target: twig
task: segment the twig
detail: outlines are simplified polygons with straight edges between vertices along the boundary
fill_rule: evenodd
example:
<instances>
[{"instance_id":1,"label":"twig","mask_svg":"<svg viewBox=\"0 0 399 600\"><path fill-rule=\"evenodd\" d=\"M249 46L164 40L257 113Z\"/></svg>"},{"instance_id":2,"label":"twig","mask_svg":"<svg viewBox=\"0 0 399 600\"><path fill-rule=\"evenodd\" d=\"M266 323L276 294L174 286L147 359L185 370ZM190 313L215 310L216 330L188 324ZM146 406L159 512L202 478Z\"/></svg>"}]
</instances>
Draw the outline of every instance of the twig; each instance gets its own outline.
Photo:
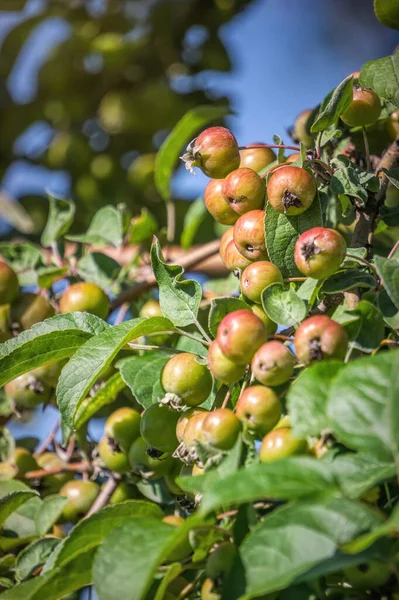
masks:
<instances>
[{"instance_id":1,"label":"twig","mask_svg":"<svg viewBox=\"0 0 399 600\"><path fill-rule=\"evenodd\" d=\"M393 247L388 255L388 259L392 258L396 251L399 247L399 240L398 240Z\"/></svg>"},{"instance_id":2,"label":"twig","mask_svg":"<svg viewBox=\"0 0 399 600\"><path fill-rule=\"evenodd\" d=\"M175 204L172 200L166 203L167 219L167 241L171 242L175 239L176 219L176 215Z\"/></svg>"},{"instance_id":3,"label":"twig","mask_svg":"<svg viewBox=\"0 0 399 600\"><path fill-rule=\"evenodd\" d=\"M273 334L271 337L274 339L279 340L285 342L283 341L288 341L292 342L292 338L288 336L280 334Z\"/></svg>"},{"instance_id":4,"label":"twig","mask_svg":"<svg viewBox=\"0 0 399 600\"><path fill-rule=\"evenodd\" d=\"M243 146L239 147L239 150L253 149L260 148L280 148L297 151L300 151L300 147L281 144L252 144L248 146Z\"/></svg>"},{"instance_id":5,"label":"twig","mask_svg":"<svg viewBox=\"0 0 399 600\"><path fill-rule=\"evenodd\" d=\"M371 170L371 166L370 151L369 145L366 128L363 125L362 130L362 132L365 150L366 162L366 167L368 172L372 171Z\"/></svg>"},{"instance_id":6,"label":"twig","mask_svg":"<svg viewBox=\"0 0 399 600\"><path fill-rule=\"evenodd\" d=\"M32 471L25 473L24 478L27 479L40 479L49 475L53 475L65 472L84 473L89 473L93 471L93 467L89 464L85 462L80 462L78 463L72 463L63 465L58 467L54 467L47 469L40 469Z\"/></svg>"},{"instance_id":7,"label":"twig","mask_svg":"<svg viewBox=\"0 0 399 600\"><path fill-rule=\"evenodd\" d=\"M181 329L176 327L175 329L177 333L184 336L194 340L208 347L210 346L210 342L207 341L199 338L193 334L191 334Z\"/></svg>"},{"instance_id":8,"label":"twig","mask_svg":"<svg viewBox=\"0 0 399 600\"><path fill-rule=\"evenodd\" d=\"M292 277L284 279L283 280L284 283L291 282L301 282L306 281L307 277Z\"/></svg>"},{"instance_id":9,"label":"twig","mask_svg":"<svg viewBox=\"0 0 399 600\"><path fill-rule=\"evenodd\" d=\"M44 439L39 445L33 455L36 457L36 456L40 456L41 454L47 450L47 449L52 443L56 435L60 425L60 421L58 418L57 420L52 427L48 434Z\"/></svg>"},{"instance_id":10,"label":"twig","mask_svg":"<svg viewBox=\"0 0 399 600\"><path fill-rule=\"evenodd\" d=\"M221 408L226 408L229 401L232 389L234 385L233 383L232 385L230 385L226 393L225 397L221 406Z\"/></svg>"},{"instance_id":11,"label":"twig","mask_svg":"<svg viewBox=\"0 0 399 600\"><path fill-rule=\"evenodd\" d=\"M350 259L352 259L361 263L368 267L368 268L374 272L376 276L378 276L377 271L374 265L373 265L367 260L362 257L357 256L350 253L346 253L346 257Z\"/></svg>"},{"instance_id":12,"label":"twig","mask_svg":"<svg viewBox=\"0 0 399 600\"><path fill-rule=\"evenodd\" d=\"M102 489L102 490L97 498L86 515L85 519L86 518L97 512L107 505L119 482L112 474L107 482Z\"/></svg>"},{"instance_id":13,"label":"twig","mask_svg":"<svg viewBox=\"0 0 399 600\"><path fill-rule=\"evenodd\" d=\"M291 336L294 334L295 330L296 329L292 326L291 326L284 329L281 331L280 331L279 335L287 336Z\"/></svg>"},{"instance_id":14,"label":"twig","mask_svg":"<svg viewBox=\"0 0 399 600\"><path fill-rule=\"evenodd\" d=\"M114 325L118 325L123 322L127 313L129 309L129 302L128 304L127 302L122 304L118 313L115 320Z\"/></svg>"}]
</instances>

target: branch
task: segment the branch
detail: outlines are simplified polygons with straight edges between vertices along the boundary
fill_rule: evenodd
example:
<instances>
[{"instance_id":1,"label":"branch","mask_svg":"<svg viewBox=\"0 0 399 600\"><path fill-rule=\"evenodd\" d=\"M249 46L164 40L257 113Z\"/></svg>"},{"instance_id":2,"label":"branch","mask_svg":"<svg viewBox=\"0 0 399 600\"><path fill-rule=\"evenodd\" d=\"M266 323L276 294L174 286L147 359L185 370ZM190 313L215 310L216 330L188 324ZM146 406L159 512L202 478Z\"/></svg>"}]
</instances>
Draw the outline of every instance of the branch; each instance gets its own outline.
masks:
<instances>
[{"instance_id":1,"label":"branch","mask_svg":"<svg viewBox=\"0 0 399 600\"><path fill-rule=\"evenodd\" d=\"M82 473L89 473L93 471L93 467L89 464L85 462L81 462L77 463L73 463L47 469L40 469L32 471L27 472L23 477L26 479L39 479L51 475L53 475L65 472Z\"/></svg>"},{"instance_id":2,"label":"branch","mask_svg":"<svg viewBox=\"0 0 399 600\"><path fill-rule=\"evenodd\" d=\"M86 518L97 512L107 505L119 482L115 477L111 476L106 483L102 489L99 495L87 513L85 518Z\"/></svg>"},{"instance_id":3,"label":"branch","mask_svg":"<svg viewBox=\"0 0 399 600\"><path fill-rule=\"evenodd\" d=\"M58 418L48 434L37 448L34 454L35 457L40 455L47 450L47 449L52 443L55 437L60 425L60 422Z\"/></svg>"}]
</instances>

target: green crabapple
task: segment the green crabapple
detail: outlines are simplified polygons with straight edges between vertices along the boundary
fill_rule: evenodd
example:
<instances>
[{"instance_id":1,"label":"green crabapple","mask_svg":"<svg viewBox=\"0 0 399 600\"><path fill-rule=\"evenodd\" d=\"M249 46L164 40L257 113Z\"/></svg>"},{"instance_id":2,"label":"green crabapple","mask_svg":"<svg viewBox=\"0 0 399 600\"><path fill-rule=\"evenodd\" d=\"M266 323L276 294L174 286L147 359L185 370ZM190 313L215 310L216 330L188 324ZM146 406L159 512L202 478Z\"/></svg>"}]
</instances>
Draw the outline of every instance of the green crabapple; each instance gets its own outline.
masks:
<instances>
[{"instance_id":1,"label":"green crabapple","mask_svg":"<svg viewBox=\"0 0 399 600\"><path fill-rule=\"evenodd\" d=\"M241 422L232 410L225 408L220 408L213 411L209 412L203 421L202 429L205 440L212 446L221 450L228 450L234 446L241 428Z\"/></svg>"},{"instance_id":2,"label":"green crabapple","mask_svg":"<svg viewBox=\"0 0 399 600\"><path fill-rule=\"evenodd\" d=\"M308 446L306 440L299 439L294 437L290 428L279 428L271 431L263 438L260 453L260 458L261 462L273 462L280 459L295 455L304 454L308 451Z\"/></svg>"},{"instance_id":3,"label":"green crabapple","mask_svg":"<svg viewBox=\"0 0 399 600\"><path fill-rule=\"evenodd\" d=\"M268 433L278 422L281 416L282 407L278 396L271 388L260 385L254 385L245 389L241 395L236 405L236 415L241 420L248 431L258 436L262 437Z\"/></svg>"},{"instance_id":4,"label":"green crabapple","mask_svg":"<svg viewBox=\"0 0 399 600\"><path fill-rule=\"evenodd\" d=\"M19 284L17 275L15 272L7 263L0 261L0 305L12 303L17 297L19 293Z\"/></svg>"},{"instance_id":5,"label":"green crabapple","mask_svg":"<svg viewBox=\"0 0 399 600\"><path fill-rule=\"evenodd\" d=\"M223 354L216 339L210 345L208 351L208 362L209 368L215 379L229 385L242 379L246 371L246 365L239 365L232 361Z\"/></svg>"},{"instance_id":6,"label":"green crabapple","mask_svg":"<svg viewBox=\"0 0 399 600\"><path fill-rule=\"evenodd\" d=\"M351 102L344 112L341 115L341 120L350 127L356 127L370 125L377 121L381 112L381 103L379 97L373 90L359 86L353 86L353 97Z\"/></svg>"},{"instance_id":7,"label":"green crabapple","mask_svg":"<svg viewBox=\"0 0 399 600\"><path fill-rule=\"evenodd\" d=\"M61 313L66 313L78 311L93 314L104 319L107 317L109 310L109 301L107 296L101 288L94 283L84 282L80 282L69 286L62 296L59 304Z\"/></svg>"},{"instance_id":8,"label":"green crabapple","mask_svg":"<svg viewBox=\"0 0 399 600\"><path fill-rule=\"evenodd\" d=\"M196 355L189 353L180 353L168 360L163 369L161 376L161 384L166 393L173 394L180 398L182 404L189 406L197 406L203 403L208 397L212 389L212 378L207 366L198 362Z\"/></svg>"}]
</instances>

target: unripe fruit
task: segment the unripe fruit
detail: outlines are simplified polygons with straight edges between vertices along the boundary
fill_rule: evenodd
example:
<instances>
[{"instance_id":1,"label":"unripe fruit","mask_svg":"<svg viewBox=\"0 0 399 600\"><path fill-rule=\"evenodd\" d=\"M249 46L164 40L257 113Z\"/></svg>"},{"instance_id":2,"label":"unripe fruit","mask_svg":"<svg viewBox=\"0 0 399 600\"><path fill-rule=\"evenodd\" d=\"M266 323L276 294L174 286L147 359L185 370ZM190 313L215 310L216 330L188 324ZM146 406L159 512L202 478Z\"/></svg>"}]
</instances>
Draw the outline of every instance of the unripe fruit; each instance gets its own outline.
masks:
<instances>
[{"instance_id":1,"label":"unripe fruit","mask_svg":"<svg viewBox=\"0 0 399 600\"><path fill-rule=\"evenodd\" d=\"M222 259L223 261L224 259L224 254L226 249L229 242L233 240L233 231L234 231L233 227L229 227L223 234L220 239L220 241L219 252Z\"/></svg>"},{"instance_id":2,"label":"unripe fruit","mask_svg":"<svg viewBox=\"0 0 399 600\"><path fill-rule=\"evenodd\" d=\"M339 268L345 256L347 246L345 241L341 234L335 230L321 227L316 227L302 233L295 244L294 259L297 267L304 275L316 279L322 279L327 278L334 274Z\"/></svg>"},{"instance_id":3,"label":"unripe fruit","mask_svg":"<svg viewBox=\"0 0 399 600\"><path fill-rule=\"evenodd\" d=\"M241 424L238 418L231 410L224 408L220 408L209 413L203 422L203 433L206 440L213 447L223 450L229 450L234 446L241 428Z\"/></svg>"},{"instance_id":4,"label":"unripe fruit","mask_svg":"<svg viewBox=\"0 0 399 600\"><path fill-rule=\"evenodd\" d=\"M271 388L266 387L259 385L255 385L247 388L241 395L236 406L236 415L243 423L248 431L258 436L262 437L272 430L279 420L281 416L281 403L277 395Z\"/></svg>"},{"instance_id":5,"label":"unripe fruit","mask_svg":"<svg viewBox=\"0 0 399 600\"><path fill-rule=\"evenodd\" d=\"M269 318L271 317L268 316L260 305L252 305L251 308L252 312L261 320L265 327L269 335L276 333L278 327L276 323Z\"/></svg>"},{"instance_id":6,"label":"unripe fruit","mask_svg":"<svg viewBox=\"0 0 399 600\"><path fill-rule=\"evenodd\" d=\"M142 437L140 437L134 441L129 451L128 457L130 465L133 471L139 473L143 473L148 478L157 478L169 472L174 464L174 459L168 458L161 460L152 457L147 453L150 451L150 447Z\"/></svg>"},{"instance_id":7,"label":"unripe fruit","mask_svg":"<svg viewBox=\"0 0 399 600\"><path fill-rule=\"evenodd\" d=\"M114 472L122 474L128 472L130 469L128 458L112 440L105 435L99 442L98 447L99 456L105 467Z\"/></svg>"},{"instance_id":8,"label":"unripe fruit","mask_svg":"<svg viewBox=\"0 0 399 600\"><path fill-rule=\"evenodd\" d=\"M45 384L51 387L56 387L61 372L67 361L67 359L63 360L53 361L35 369L35 373L37 378L41 380Z\"/></svg>"},{"instance_id":9,"label":"unripe fruit","mask_svg":"<svg viewBox=\"0 0 399 600\"><path fill-rule=\"evenodd\" d=\"M188 536L188 535L168 554L167 559L168 562L178 562L186 558L192 551ZM163 517L162 521L171 525L174 527L181 527L185 522L183 518L175 515L168 515Z\"/></svg>"},{"instance_id":10,"label":"unripe fruit","mask_svg":"<svg viewBox=\"0 0 399 600\"><path fill-rule=\"evenodd\" d=\"M23 409L28 409L33 408L39 404L49 402L51 395L51 388L44 383L37 377L36 370L31 371L23 374L8 383L4 386L4 390L8 398L15 404L16 408Z\"/></svg>"},{"instance_id":11,"label":"unripe fruit","mask_svg":"<svg viewBox=\"0 0 399 600\"><path fill-rule=\"evenodd\" d=\"M103 319L107 317L109 310L109 302L108 298L102 289L94 283L85 282L82 282L71 285L64 293L59 304L61 313L78 312L87 312L95 315Z\"/></svg>"},{"instance_id":12,"label":"unripe fruit","mask_svg":"<svg viewBox=\"0 0 399 600\"><path fill-rule=\"evenodd\" d=\"M386 126L386 130L391 141L394 141L399 132L399 110L397 110L391 114L388 120L385 125Z\"/></svg>"},{"instance_id":13,"label":"unripe fruit","mask_svg":"<svg viewBox=\"0 0 399 600\"><path fill-rule=\"evenodd\" d=\"M385 584L389 579L391 575L389 564L381 561L370 561L343 569L344 575L348 582L353 588L362 590L379 587Z\"/></svg>"},{"instance_id":14,"label":"unripe fruit","mask_svg":"<svg viewBox=\"0 0 399 600\"><path fill-rule=\"evenodd\" d=\"M192 468L192 473L191 471L192 476L197 476L205 474L205 469L202 467L200 467L196 464L194 464Z\"/></svg>"},{"instance_id":15,"label":"unripe fruit","mask_svg":"<svg viewBox=\"0 0 399 600\"><path fill-rule=\"evenodd\" d=\"M0 343L3 343L12 337L11 327L10 306L8 304L0 306Z\"/></svg>"},{"instance_id":16,"label":"unripe fruit","mask_svg":"<svg viewBox=\"0 0 399 600\"><path fill-rule=\"evenodd\" d=\"M245 269L252 261L242 255L238 250L233 240L227 245L224 254L224 258L222 258L226 268L230 271L234 271L241 270Z\"/></svg>"},{"instance_id":17,"label":"unripe fruit","mask_svg":"<svg viewBox=\"0 0 399 600\"><path fill-rule=\"evenodd\" d=\"M171 409L166 405L155 403L145 410L141 420L141 424L140 428L143 439L152 447L164 452L172 452L176 449L178 442L176 435L176 426L181 413Z\"/></svg>"},{"instance_id":18,"label":"unripe fruit","mask_svg":"<svg viewBox=\"0 0 399 600\"><path fill-rule=\"evenodd\" d=\"M242 293L251 300L256 303L261 304L262 292L268 286L273 283L283 281L283 277L277 266L268 261L258 261L246 267L242 274L240 282Z\"/></svg>"},{"instance_id":19,"label":"unripe fruit","mask_svg":"<svg viewBox=\"0 0 399 600\"><path fill-rule=\"evenodd\" d=\"M217 334L217 342L223 354L232 361L240 365L246 365L251 361L254 354L261 345L267 341L267 331L261 320L249 309L242 309L228 314L222 320L218 327Z\"/></svg>"},{"instance_id":20,"label":"unripe fruit","mask_svg":"<svg viewBox=\"0 0 399 600\"><path fill-rule=\"evenodd\" d=\"M208 556L206 564L206 575L215 581L218 581L225 578L232 569L237 553L235 545L230 542L223 542L216 547Z\"/></svg>"},{"instance_id":21,"label":"unripe fruit","mask_svg":"<svg viewBox=\"0 0 399 600\"><path fill-rule=\"evenodd\" d=\"M206 365L200 364L197 360L195 355L191 353L180 353L173 357L166 363L161 375L161 383L165 392L175 394L181 399L182 403L188 406L198 406L207 399L212 389L212 378Z\"/></svg>"},{"instance_id":22,"label":"unripe fruit","mask_svg":"<svg viewBox=\"0 0 399 600\"><path fill-rule=\"evenodd\" d=\"M107 419L104 427L105 435L116 443L123 452L127 453L131 445L140 435L140 428L141 416L137 411L129 407L123 407L114 411Z\"/></svg>"},{"instance_id":23,"label":"unripe fruit","mask_svg":"<svg viewBox=\"0 0 399 600\"><path fill-rule=\"evenodd\" d=\"M304 144L306 148L312 148L314 143L313 137L311 135L309 127L307 125L309 118L312 113L312 109L307 109L299 114L295 120L293 131L291 135L294 141L298 143L300 142Z\"/></svg>"},{"instance_id":24,"label":"unripe fruit","mask_svg":"<svg viewBox=\"0 0 399 600\"><path fill-rule=\"evenodd\" d=\"M237 220L239 216L228 203L222 194L223 180L214 179L210 181L205 189L204 196L205 205L208 211L217 222L226 225L233 225Z\"/></svg>"},{"instance_id":25,"label":"unripe fruit","mask_svg":"<svg viewBox=\"0 0 399 600\"><path fill-rule=\"evenodd\" d=\"M40 484L50 493L58 492L63 485L73 479L73 473L67 471L53 474L43 477ZM45 452L36 458L38 465L45 470L50 470L54 468L62 468L67 466L67 463L64 461L53 452Z\"/></svg>"},{"instance_id":26,"label":"unripe fruit","mask_svg":"<svg viewBox=\"0 0 399 600\"><path fill-rule=\"evenodd\" d=\"M249 168L241 168L232 172L224 179L222 187L222 194L224 199L230 208L238 215L242 215L251 210L263 209L265 202L265 184L263 179L253 170Z\"/></svg>"},{"instance_id":27,"label":"unripe fruit","mask_svg":"<svg viewBox=\"0 0 399 600\"><path fill-rule=\"evenodd\" d=\"M268 182L267 190L268 202L277 212L290 216L304 213L312 204L316 195L317 189L312 177L306 170L296 166L283 166L272 174Z\"/></svg>"},{"instance_id":28,"label":"unripe fruit","mask_svg":"<svg viewBox=\"0 0 399 600\"><path fill-rule=\"evenodd\" d=\"M285 165L291 164L293 163L299 158L300 154L299 152L295 152L288 156L286 160L285 161ZM279 166L285 166L283 165L279 164L281 165Z\"/></svg>"},{"instance_id":29,"label":"unripe fruit","mask_svg":"<svg viewBox=\"0 0 399 600\"><path fill-rule=\"evenodd\" d=\"M252 169L257 172L263 170L266 166L275 161L276 156L271 148L263 147L254 147L261 144L250 144L244 149L240 151L241 160L240 161L240 168L244 168L247 167Z\"/></svg>"},{"instance_id":30,"label":"unripe fruit","mask_svg":"<svg viewBox=\"0 0 399 600\"><path fill-rule=\"evenodd\" d=\"M19 285L18 278L15 272L7 263L0 261L0 305L7 304L11 304L17 297L19 293Z\"/></svg>"},{"instance_id":31,"label":"unripe fruit","mask_svg":"<svg viewBox=\"0 0 399 600\"><path fill-rule=\"evenodd\" d=\"M234 226L233 239L238 250L243 256L252 261L257 260L267 260L268 256L266 248L265 235L265 227L264 223L266 213L261 210L253 210L241 216Z\"/></svg>"},{"instance_id":32,"label":"unripe fruit","mask_svg":"<svg viewBox=\"0 0 399 600\"><path fill-rule=\"evenodd\" d=\"M339 324L326 315L317 315L307 319L301 323L296 332L294 338L294 344L297 358L299 362L307 364L315 360L330 359L344 360L348 347L348 336L344 328Z\"/></svg>"},{"instance_id":33,"label":"unripe fruit","mask_svg":"<svg viewBox=\"0 0 399 600\"><path fill-rule=\"evenodd\" d=\"M137 488L133 485L129 484L125 482L118 483L118 485L112 495L109 502L111 506L112 505L131 499L137 498Z\"/></svg>"},{"instance_id":34,"label":"unripe fruit","mask_svg":"<svg viewBox=\"0 0 399 600\"><path fill-rule=\"evenodd\" d=\"M237 141L233 134L227 129L223 127L211 127L202 132L187 149L187 153L181 158L185 161L187 170L192 170L192 167L198 167L209 177L215 179L222 179L232 171L239 167L240 157Z\"/></svg>"},{"instance_id":35,"label":"unripe fruit","mask_svg":"<svg viewBox=\"0 0 399 600\"><path fill-rule=\"evenodd\" d=\"M32 454L25 448L21 447L16 447L14 451L12 463L16 466L18 470L17 477L19 478L24 476L27 472L36 470L40 468L36 460Z\"/></svg>"},{"instance_id":36,"label":"unripe fruit","mask_svg":"<svg viewBox=\"0 0 399 600\"><path fill-rule=\"evenodd\" d=\"M210 345L208 351L208 363L210 370L214 377L216 379L224 383L229 385L238 381L243 377L246 371L246 365L238 365L225 356L222 352L217 341L215 339Z\"/></svg>"},{"instance_id":37,"label":"unripe fruit","mask_svg":"<svg viewBox=\"0 0 399 600\"><path fill-rule=\"evenodd\" d=\"M76 522L88 512L96 499L100 491L100 487L94 482L87 480L72 480L65 484L60 490L59 494L66 497L68 499L68 503L64 507L62 515L65 520L71 522Z\"/></svg>"},{"instance_id":38,"label":"unripe fruit","mask_svg":"<svg viewBox=\"0 0 399 600\"><path fill-rule=\"evenodd\" d=\"M307 441L293 437L291 428L279 428L269 432L263 439L260 451L260 458L261 462L272 462L294 455L303 454L307 452Z\"/></svg>"},{"instance_id":39,"label":"unripe fruit","mask_svg":"<svg viewBox=\"0 0 399 600\"><path fill-rule=\"evenodd\" d=\"M399 190L397 187L390 183L387 188L386 192L385 201L385 205L390 208L394 208L398 206L399 204Z\"/></svg>"},{"instance_id":40,"label":"unripe fruit","mask_svg":"<svg viewBox=\"0 0 399 600\"><path fill-rule=\"evenodd\" d=\"M282 417L273 429L275 430L283 428L291 428L291 421L289 415L286 415Z\"/></svg>"},{"instance_id":41,"label":"unripe fruit","mask_svg":"<svg viewBox=\"0 0 399 600\"><path fill-rule=\"evenodd\" d=\"M206 409L197 407L195 408L191 408L184 411L180 416L176 425L176 436L179 443L183 442L184 434L186 428L190 419L194 416L201 413L207 413Z\"/></svg>"},{"instance_id":42,"label":"unripe fruit","mask_svg":"<svg viewBox=\"0 0 399 600\"><path fill-rule=\"evenodd\" d=\"M160 305L158 301L154 299L150 299L143 305L139 313L140 318L141 317L156 317L161 316L162 318L163 314Z\"/></svg>"},{"instance_id":43,"label":"unripe fruit","mask_svg":"<svg viewBox=\"0 0 399 600\"><path fill-rule=\"evenodd\" d=\"M283 343L273 340L261 346L254 355L251 365L252 372L258 381L264 385L271 386L277 386L286 383L292 376L294 369L294 358L291 352Z\"/></svg>"},{"instance_id":44,"label":"unripe fruit","mask_svg":"<svg viewBox=\"0 0 399 600\"><path fill-rule=\"evenodd\" d=\"M194 447L196 442L204 442L205 440L203 429L203 423L205 419L209 414L209 411L205 411L202 413L198 413L192 416L189 420L184 430L183 437L183 443L187 450L189 450Z\"/></svg>"},{"instance_id":45,"label":"unripe fruit","mask_svg":"<svg viewBox=\"0 0 399 600\"><path fill-rule=\"evenodd\" d=\"M341 115L341 120L347 125L351 127L364 126L373 124L379 118L381 111L381 103L379 97L373 90L359 86L354 86L353 91L353 98L347 109Z\"/></svg>"},{"instance_id":46,"label":"unripe fruit","mask_svg":"<svg viewBox=\"0 0 399 600\"><path fill-rule=\"evenodd\" d=\"M33 325L46 319L52 317L55 313L54 309L48 301L43 296L28 292L23 292L12 305L11 310L11 317L13 322L17 322L24 330L29 329Z\"/></svg>"}]
</instances>

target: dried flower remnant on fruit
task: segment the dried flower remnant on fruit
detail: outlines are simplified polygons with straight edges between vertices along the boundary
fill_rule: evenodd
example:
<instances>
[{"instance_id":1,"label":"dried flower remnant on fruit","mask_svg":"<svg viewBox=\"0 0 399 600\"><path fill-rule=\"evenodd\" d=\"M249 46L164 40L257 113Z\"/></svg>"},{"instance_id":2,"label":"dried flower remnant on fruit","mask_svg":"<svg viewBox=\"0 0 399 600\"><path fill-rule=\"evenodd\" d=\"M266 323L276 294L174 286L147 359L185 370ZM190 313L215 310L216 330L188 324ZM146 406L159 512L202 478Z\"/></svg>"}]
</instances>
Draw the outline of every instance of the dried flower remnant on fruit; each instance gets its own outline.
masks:
<instances>
[{"instance_id":1,"label":"dried flower remnant on fruit","mask_svg":"<svg viewBox=\"0 0 399 600\"><path fill-rule=\"evenodd\" d=\"M301 208L302 207L302 203L300 199L292 192L288 189L286 189L283 194L282 198L282 202L284 207L284 212L287 212L289 208L293 207L297 208Z\"/></svg>"},{"instance_id":2,"label":"dried flower remnant on fruit","mask_svg":"<svg viewBox=\"0 0 399 600\"><path fill-rule=\"evenodd\" d=\"M214 179L222 179L232 171L238 168L240 163L240 156L237 141L233 134L227 129L223 127L211 127L202 132L200 135L187 146L186 152L181 158L185 164L186 169L193 173L193 167L198 167L203 171L205 175Z\"/></svg>"}]
</instances>

